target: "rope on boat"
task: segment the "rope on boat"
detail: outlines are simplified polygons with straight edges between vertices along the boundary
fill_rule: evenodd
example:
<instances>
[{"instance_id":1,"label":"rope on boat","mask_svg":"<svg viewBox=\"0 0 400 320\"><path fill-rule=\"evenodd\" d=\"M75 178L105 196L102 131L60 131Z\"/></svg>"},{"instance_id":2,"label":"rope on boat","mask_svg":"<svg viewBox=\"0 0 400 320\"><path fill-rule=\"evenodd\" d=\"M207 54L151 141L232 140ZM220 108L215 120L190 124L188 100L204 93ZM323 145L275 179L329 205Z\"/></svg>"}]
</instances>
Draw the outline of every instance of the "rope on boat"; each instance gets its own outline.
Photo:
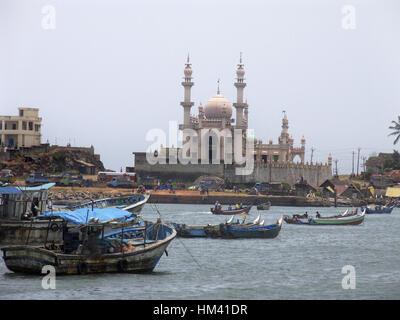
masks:
<instances>
[{"instance_id":1,"label":"rope on boat","mask_svg":"<svg viewBox=\"0 0 400 320\"><path fill-rule=\"evenodd\" d=\"M182 245L186 250L191 257L198 266L200 269L201 267L201 265L199 263L194 257L189 250L184 244L180 238L181 237L177 237L177 238L180 242Z\"/></svg>"},{"instance_id":2,"label":"rope on boat","mask_svg":"<svg viewBox=\"0 0 400 320\"><path fill-rule=\"evenodd\" d=\"M201 267L201 265L200 264L191 253L188 248L187 248L179 237L176 237L188 253L193 260L197 265L200 269ZM156 205L153 203L152 205L152 209L155 210L158 214L161 220L161 214Z\"/></svg>"}]
</instances>

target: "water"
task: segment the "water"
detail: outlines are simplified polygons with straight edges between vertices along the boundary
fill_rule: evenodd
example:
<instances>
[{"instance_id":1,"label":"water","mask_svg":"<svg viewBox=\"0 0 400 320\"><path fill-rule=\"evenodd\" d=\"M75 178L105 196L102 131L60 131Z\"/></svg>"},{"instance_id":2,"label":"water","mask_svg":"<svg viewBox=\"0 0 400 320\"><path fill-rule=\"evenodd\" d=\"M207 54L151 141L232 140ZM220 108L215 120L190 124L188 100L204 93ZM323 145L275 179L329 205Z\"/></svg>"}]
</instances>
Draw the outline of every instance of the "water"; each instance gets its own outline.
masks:
<instances>
[{"instance_id":1,"label":"water","mask_svg":"<svg viewBox=\"0 0 400 320\"><path fill-rule=\"evenodd\" d=\"M274 239L238 239L234 240L214 239L174 239L168 249L169 256L163 256L152 274L100 274L80 276L57 276L56 290L44 290L41 286L42 277L15 274L7 270L2 259L0 263L0 299L400 299L400 209L395 209L391 215L367 215L364 224L357 226L301 226L284 224L278 237ZM208 205L184 205L160 204L158 206L164 220L190 224L214 224L222 222L228 217L211 215ZM340 208L311 208L271 207L270 211L260 211L267 224L273 223L283 214L302 213L306 211L314 215L317 210L324 216L341 213L346 209ZM342 285L342 268L346 265L353 265L356 271L356 289L343 290ZM156 221L157 216L149 203L142 209L142 214L145 219ZM258 214L254 207L247 220L254 220Z\"/></svg>"}]
</instances>

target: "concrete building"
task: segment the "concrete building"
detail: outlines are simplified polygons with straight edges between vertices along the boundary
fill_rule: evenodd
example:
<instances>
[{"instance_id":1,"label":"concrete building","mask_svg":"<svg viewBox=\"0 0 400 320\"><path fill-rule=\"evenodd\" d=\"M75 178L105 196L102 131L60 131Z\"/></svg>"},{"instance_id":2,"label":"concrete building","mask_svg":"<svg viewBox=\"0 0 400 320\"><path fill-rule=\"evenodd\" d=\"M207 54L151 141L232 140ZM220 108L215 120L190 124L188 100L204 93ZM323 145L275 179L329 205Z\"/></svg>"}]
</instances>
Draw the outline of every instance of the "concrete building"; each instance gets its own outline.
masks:
<instances>
[{"instance_id":1,"label":"concrete building","mask_svg":"<svg viewBox=\"0 0 400 320\"><path fill-rule=\"evenodd\" d=\"M39 115L39 108L18 108L19 114L18 116L0 116L0 146L3 147L14 148L38 146L41 144L41 125L42 119Z\"/></svg>"}]
</instances>

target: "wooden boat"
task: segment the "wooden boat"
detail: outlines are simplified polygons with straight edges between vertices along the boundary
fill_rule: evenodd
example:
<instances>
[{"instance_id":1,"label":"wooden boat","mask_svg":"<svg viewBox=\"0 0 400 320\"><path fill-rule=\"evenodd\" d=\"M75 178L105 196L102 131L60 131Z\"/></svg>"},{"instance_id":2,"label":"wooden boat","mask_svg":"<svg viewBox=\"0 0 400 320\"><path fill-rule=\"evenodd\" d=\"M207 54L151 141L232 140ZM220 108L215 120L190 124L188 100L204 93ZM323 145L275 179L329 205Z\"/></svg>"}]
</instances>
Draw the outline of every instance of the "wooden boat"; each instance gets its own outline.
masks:
<instances>
[{"instance_id":1,"label":"wooden boat","mask_svg":"<svg viewBox=\"0 0 400 320\"><path fill-rule=\"evenodd\" d=\"M34 220L34 217L42 214L48 210L48 195L49 189L55 185L53 182L39 186L33 187L26 187L12 186L0 187L0 245L13 244L25 244L25 240L30 233L30 238L39 244L44 242L47 235L47 231L48 221L40 220ZM61 220L57 221L53 219L52 223L57 223L61 224Z\"/></svg>"},{"instance_id":2,"label":"wooden boat","mask_svg":"<svg viewBox=\"0 0 400 320\"><path fill-rule=\"evenodd\" d=\"M257 205L257 210L269 210L271 205L271 203L269 200L268 202L260 204Z\"/></svg>"},{"instance_id":3,"label":"wooden boat","mask_svg":"<svg viewBox=\"0 0 400 320\"><path fill-rule=\"evenodd\" d=\"M223 238L232 238L236 239L241 238L273 238L277 237L282 227L283 217L281 217L275 224L263 226L259 225L248 226L234 225L222 225L220 230Z\"/></svg>"},{"instance_id":4,"label":"wooden boat","mask_svg":"<svg viewBox=\"0 0 400 320\"><path fill-rule=\"evenodd\" d=\"M218 233L220 226L219 224L215 225L207 225L191 226L184 224L173 223L171 223L177 231L177 237L194 238L203 237L221 237ZM234 216L233 216L223 224L226 225L239 225L243 227L248 226L260 225L260 219L261 215L259 215L254 221L249 223L245 223L245 217L241 220L234 221Z\"/></svg>"},{"instance_id":5,"label":"wooden boat","mask_svg":"<svg viewBox=\"0 0 400 320\"><path fill-rule=\"evenodd\" d=\"M177 236L174 228L159 221L157 223L143 226L130 227L124 230L124 224L119 224L120 229L108 234L104 234L104 225L113 222L100 223L96 221L82 225L77 228L67 228L63 230L63 246L51 246L45 245L40 247L27 245L8 246L2 247L4 262L9 270L20 273L41 274L43 267L47 265L53 266L57 274L75 274L121 272L149 272L153 270L170 243Z\"/></svg>"},{"instance_id":6,"label":"wooden boat","mask_svg":"<svg viewBox=\"0 0 400 320\"><path fill-rule=\"evenodd\" d=\"M67 209L72 210L83 208L118 208L127 211L132 212L139 213L150 197L151 193L143 194L137 194L115 198L107 198L90 201L86 201L78 204L72 205L67 207Z\"/></svg>"},{"instance_id":7,"label":"wooden boat","mask_svg":"<svg viewBox=\"0 0 400 320\"><path fill-rule=\"evenodd\" d=\"M330 216L326 217L322 217L322 216L317 219L333 219L347 217L357 215L358 211L357 207L355 210L351 211L350 212L348 208L344 213L343 213L340 215Z\"/></svg>"},{"instance_id":8,"label":"wooden boat","mask_svg":"<svg viewBox=\"0 0 400 320\"><path fill-rule=\"evenodd\" d=\"M364 209L365 209L367 214L390 214L394 208L396 206L392 205L390 206L368 206L365 208L361 208Z\"/></svg>"},{"instance_id":9,"label":"wooden boat","mask_svg":"<svg viewBox=\"0 0 400 320\"><path fill-rule=\"evenodd\" d=\"M338 218L328 218L330 219L322 218L317 218L299 219L295 217L284 216L284 221L289 224L308 225L356 225L360 224L364 221L365 213L365 209L362 213Z\"/></svg>"},{"instance_id":10,"label":"wooden boat","mask_svg":"<svg viewBox=\"0 0 400 320\"><path fill-rule=\"evenodd\" d=\"M244 214L248 214L252 207L252 205L245 207L240 209L228 210L225 211L219 208L211 208L211 212L214 214L223 215L229 215Z\"/></svg>"}]
</instances>

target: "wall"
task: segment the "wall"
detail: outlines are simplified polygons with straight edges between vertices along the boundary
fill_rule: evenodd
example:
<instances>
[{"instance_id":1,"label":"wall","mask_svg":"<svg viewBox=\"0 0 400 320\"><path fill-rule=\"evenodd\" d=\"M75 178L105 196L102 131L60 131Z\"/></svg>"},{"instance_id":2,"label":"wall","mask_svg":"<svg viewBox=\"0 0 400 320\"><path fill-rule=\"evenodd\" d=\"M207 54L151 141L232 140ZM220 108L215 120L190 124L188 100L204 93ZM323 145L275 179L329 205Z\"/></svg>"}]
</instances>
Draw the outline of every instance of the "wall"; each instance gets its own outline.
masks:
<instances>
[{"instance_id":1,"label":"wall","mask_svg":"<svg viewBox=\"0 0 400 320\"><path fill-rule=\"evenodd\" d=\"M145 153L135 153L135 170L139 177L143 177L147 176L159 178L162 180L170 179L184 181L193 181L202 175L206 175L219 176L229 182L237 184L245 183L266 182L282 182L294 185L302 176L310 184L314 186L318 186L327 179L332 179L332 171L330 165L305 165L289 164L275 165L274 167L264 166L255 167L252 174L246 176L236 175L235 170L235 166L231 165L215 164L190 164L186 165L176 164L159 164L151 165L147 163Z\"/></svg>"},{"instance_id":2,"label":"wall","mask_svg":"<svg viewBox=\"0 0 400 320\"><path fill-rule=\"evenodd\" d=\"M331 166L327 165L305 165L287 164L285 165L280 165L272 167L263 166L254 168L253 174L249 175L236 175L234 166L228 166L225 170L225 180L234 183L244 183L267 182L283 182L292 185L296 183L301 177L314 187L318 186L326 180L332 178L332 173Z\"/></svg>"}]
</instances>

